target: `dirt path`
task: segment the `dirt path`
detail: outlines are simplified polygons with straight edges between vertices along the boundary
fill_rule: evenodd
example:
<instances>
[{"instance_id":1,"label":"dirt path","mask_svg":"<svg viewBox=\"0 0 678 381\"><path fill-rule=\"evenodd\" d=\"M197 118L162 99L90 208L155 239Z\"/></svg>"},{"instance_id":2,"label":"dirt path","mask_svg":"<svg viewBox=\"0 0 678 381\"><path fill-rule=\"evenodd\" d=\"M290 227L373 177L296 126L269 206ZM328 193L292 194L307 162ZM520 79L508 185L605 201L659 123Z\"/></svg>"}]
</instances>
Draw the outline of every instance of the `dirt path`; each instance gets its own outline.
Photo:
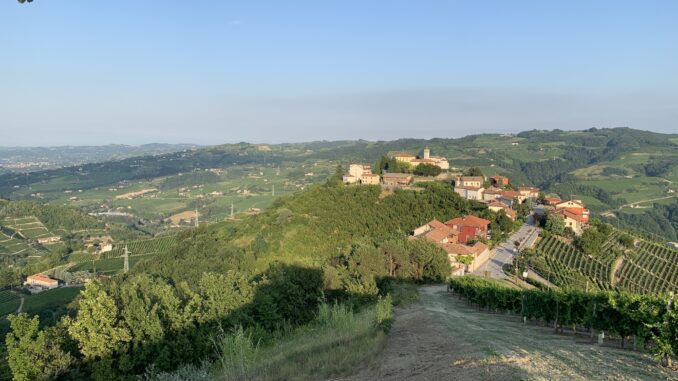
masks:
<instances>
[{"instance_id":1,"label":"dirt path","mask_svg":"<svg viewBox=\"0 0 678 381\"><path fill-rule=\"evenodd\" d=\"M429 286L420 289L421 301L404 309L398 310L393 328L389 333L385 347L380 356L355 375L343 380L566 380L678 380L678 374L659 369L650 357L636 352L592 345L584 338L553 334L550 328L531 325L524 326L516 316L480 312L446 291L445 286Z\"/></svg>"},{"instance_id":2,"label":"dirt path","mask_svg":"<svg viewBox=\"0 0 678 381\"><path fill-rule=\"evenodd\" d=\"M23 307L25 299L23 295L20 294L20 306L18 308L16 313L18 314L22 312Z\"/></svg>"}]
</instances>

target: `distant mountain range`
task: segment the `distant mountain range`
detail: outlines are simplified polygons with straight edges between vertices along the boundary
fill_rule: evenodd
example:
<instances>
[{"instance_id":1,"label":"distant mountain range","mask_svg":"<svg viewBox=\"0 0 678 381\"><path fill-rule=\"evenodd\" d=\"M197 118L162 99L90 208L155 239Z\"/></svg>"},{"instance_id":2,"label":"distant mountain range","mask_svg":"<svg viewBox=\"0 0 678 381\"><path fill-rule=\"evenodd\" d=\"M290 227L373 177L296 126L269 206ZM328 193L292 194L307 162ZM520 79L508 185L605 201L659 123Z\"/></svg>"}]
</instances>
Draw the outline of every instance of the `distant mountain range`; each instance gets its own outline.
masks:
<instances>
[{"instance_id":1,"label":"distant mountain range","mask_svg":"<svg viewBox=\"0 0 678 381\"><path fill-rule=\"evenodd\" d=\"M123 159L138 156L155 155L175 152L199 148L200 146L193 144L167 144L154 143L136 146L113 144L98 146L65 146L43 147L0 147L0 173L15 172L27 172L39 170L52 169L83 164Z\"/></svg>"}]
</instances>

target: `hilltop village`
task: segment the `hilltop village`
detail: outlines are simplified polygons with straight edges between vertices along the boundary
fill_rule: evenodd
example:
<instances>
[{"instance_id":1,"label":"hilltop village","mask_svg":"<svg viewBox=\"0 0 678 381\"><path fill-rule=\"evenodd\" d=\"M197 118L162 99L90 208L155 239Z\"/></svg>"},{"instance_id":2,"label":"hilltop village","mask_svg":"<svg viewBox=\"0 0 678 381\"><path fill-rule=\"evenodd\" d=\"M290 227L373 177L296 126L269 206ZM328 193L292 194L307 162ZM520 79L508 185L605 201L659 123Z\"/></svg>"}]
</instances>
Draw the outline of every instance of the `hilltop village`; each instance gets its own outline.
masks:
<instances>
[{"instance_id":1,"label":"hilltop village","mask_svg":"<svg viewBox=\"0 0 678 381\"><path fill-rule=\"evenodd\" d=\"M508 177L499 175L488 177L471 173L467 175L459 172L452 172L448 159L438 156L432 156L429 148L425 146L420 157L406 152L397 152L382 160L374 170L372 164L350 163L348 172L343 175L343 183L350 185L379 185L385 189L416 189L416 184L434 181L451 182L456 193L463 198L484 204L491 212L504 214L512 221L516 221L520 218L517 209L521 209L523 222L534 225L549 218L557 219L575 235L581 235L588 225L590 212L581 200L562 200L558 198L545 196L538 187L528 186L513 187ZM489 226L492 221L473 215L467 215L444 222L433 220L413 230L410 239L425 239L444 249L452 266L452 275L462 275L476 271L492 257L490 242L492 232ZM389 172L389 165L383 162L391 164L397 171Z\"/></svg>"}]
</instances>

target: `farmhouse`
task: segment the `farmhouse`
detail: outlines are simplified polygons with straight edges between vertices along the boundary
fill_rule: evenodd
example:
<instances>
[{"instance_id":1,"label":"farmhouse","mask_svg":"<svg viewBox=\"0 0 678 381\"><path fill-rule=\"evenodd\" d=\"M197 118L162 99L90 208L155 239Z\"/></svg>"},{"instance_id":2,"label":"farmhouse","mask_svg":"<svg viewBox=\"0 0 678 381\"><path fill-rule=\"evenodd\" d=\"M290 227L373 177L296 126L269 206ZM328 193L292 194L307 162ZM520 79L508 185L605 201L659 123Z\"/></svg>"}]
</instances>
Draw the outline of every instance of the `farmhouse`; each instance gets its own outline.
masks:
<instances>
[{"instance_id":1,"label":"farmhouse","mask_svg":"<svg viewBox=\"0 0 678 381\"><path fill-rule=\"evenodd\" d=\"M555 209L554 213L563 217L565 221L565 226L571 228L577 236L582 233L582 228L585 223L583 220L584 218L583 211L580 209L561 208L563 209Z\"/></svg>"},{"instance_id":2,"label":"farmhouse","mask_svg":"<svg viewBox=\"0 0 678 381\"><path fill-rule=\"evenodd\" d=\"M49 236L47 237L41 237L37 239L38 243L41 244L52 244L60 241L62 237L58 236Z\"/></svg>"},{"instance_id":3,"label":"farmhouse","mask_svg":"<svg viewBox=\"0 0 678 381\"><path fill-rule=\"evenodd\" d=\"M418 158L411 154L404 152L397 153L392 157L399 161L403 162L413 165L411 166L416 166L420 164L428 164L436 166L444 170L449 169L449 163L446 158L438 156L431 156L429 147L425 147L423 151L423 157Z\"/></svg>"},{"instance_id":4,"label":"farmhouse","mask_svg":"<svg viewBox=\"0 0 678 381\"><path fill-rule=\"evenodd\" d=\"M470 200L482 200L483 196L484 188L480 187L468 186L455 186L454 191L464 198Z\"/></svg>"},{"instance_id":5,"label":"farmhouse","mask_svg":"<svg viewBox=\"0 0 678 381\"><path fill-rule=\"evenodd\" d=\"M445 222L445 224L453 229L457 236L457 241L460 243L466 243L470 240L478 238L484 239L488 239L488 228L490 221L471 215L457 218Z\"/></svg>"},{"instance_id":6,"label":"farmhouse","mask_svg":"<svg viewBox=\"0 0 678 381\"><path fill-rule=\"evenodd\" d=\"M501 187L508 186L509 184L509 179L508 177L496 175L497 176L494 176L490 177L492 186Z\"/></svg>"},{"instance_id":7,"label":"farmhouse","mask_svg":"<svg viewBox=\"0 0 678 381\"><path fill-rule=\"evenodd\" d=\"M568 201L563 201L555 205L556 210L560 210L564 209L569 211L574 214L581 215L581 222L585 224L589 222L590 211L584 207L584 204L579 200L572 200Z\"/></svg>"},{"instance_id":8,"label":"farmhouse","mask_svg":"<svg viewBox=\"0 0 678 381\"><path fill-rule=\"evenodd\" d=\"M51 289L58 288L58 280L50 278L50 277L40 273L28 276L24 284L25 286L34 287L45 289Z\"/></svg>"},{"instance_id":9,"label":"farmhouse","mask_svg":"<svg viewBox=\"0 0 678 381\"><path fill-rule=\"evenodd\" d=\"M408 185L412 182L413 178L412 174L400 173L385 173L382 177L383 184L387 186L401 186Z\"/></svg>"},{"instance_id":10,"label":"farmhouse","mask_svg":"<svg viewBox=\"0 0 678 381\"><path fill-rule=\"evenodd\" d=\"M343 176L343 182L349 184L359 183L360 184L369 184L374 185L379 184L380 176L377 174L373 174L372 171L371 165L367 164L350 164L349 168L349 172Z\"/></svg>"}]
</instances>

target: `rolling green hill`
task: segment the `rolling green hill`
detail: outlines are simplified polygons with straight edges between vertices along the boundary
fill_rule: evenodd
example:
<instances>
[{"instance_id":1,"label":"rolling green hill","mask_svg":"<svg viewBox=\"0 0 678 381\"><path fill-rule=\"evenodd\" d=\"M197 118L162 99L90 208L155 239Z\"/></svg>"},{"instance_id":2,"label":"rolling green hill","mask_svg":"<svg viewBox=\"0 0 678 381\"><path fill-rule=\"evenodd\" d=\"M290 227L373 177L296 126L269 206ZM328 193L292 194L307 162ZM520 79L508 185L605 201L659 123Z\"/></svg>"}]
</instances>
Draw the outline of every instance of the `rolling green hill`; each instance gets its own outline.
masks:
<instances>
[{"instance_id":1,"label":"rolling green hill","mask_svg":"<svg viewBox=\"0 0 678 381\"><path fill-rule=\"evenodd\" d=\"M74 205L91 212L105 212L111 209L132 214L136 218L159 221L174 214L197 209L208 219L219 220L229 215L232 203L237 211L268 206L273 202L274 187L276 195L289 194L326 179L337 164L346 165L351 162L375 163L382 156L397 151L420 152L424 146L429 146L434 154L447 157L453 168L479 167L485 175L508 175L514 185L533 185L564 198L572 197L584 200L592 211L625 228L639 228L671 240L678 240L678 202L675 195L678 190L678 136L623 128L579 131L528 131L513 135L488 134L467 136L459 139L401 139L393 141L345 141L271 145L233 144L160 155L142 157L35 172L26 175L7 174L0 176L0 196L31 199L36 198L60 205ZM157 187L159 192L128 200L115 200L119 194ZM195 169L216 171L208 174L194 173ZM144 231L153 225L146 221Z\"/></svg>"}]
</instances>

